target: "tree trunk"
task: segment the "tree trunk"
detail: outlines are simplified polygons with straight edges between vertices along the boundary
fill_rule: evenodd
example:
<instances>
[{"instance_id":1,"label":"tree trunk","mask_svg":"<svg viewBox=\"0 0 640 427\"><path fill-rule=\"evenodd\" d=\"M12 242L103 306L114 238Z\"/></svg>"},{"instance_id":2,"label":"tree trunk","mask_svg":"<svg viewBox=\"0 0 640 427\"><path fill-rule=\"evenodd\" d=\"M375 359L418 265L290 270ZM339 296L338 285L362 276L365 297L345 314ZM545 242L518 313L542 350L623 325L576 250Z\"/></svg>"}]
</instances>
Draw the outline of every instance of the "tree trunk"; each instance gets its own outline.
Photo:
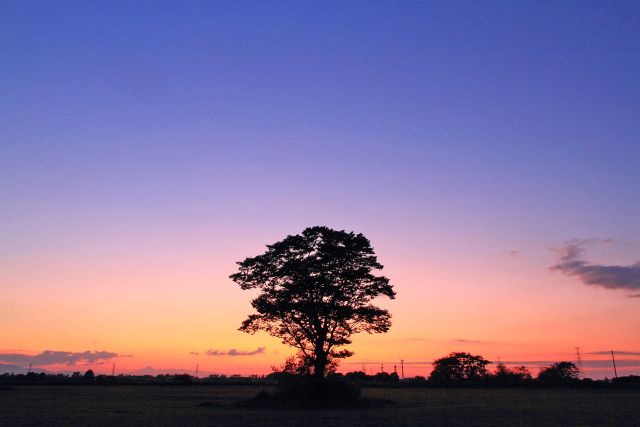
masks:
<instances>
[{"instance_id":1,"label":"tree trunk","mask_svg":"<svg viewBox=\"0 0 640 427\"><path fill-rule=\"evenodd\" d=\"M315 359L313 364L314 366L314 377L322 379L324 376L328 359L326 353L323 351L316 351L315 355Z\"/></svg>"}]
</instances>

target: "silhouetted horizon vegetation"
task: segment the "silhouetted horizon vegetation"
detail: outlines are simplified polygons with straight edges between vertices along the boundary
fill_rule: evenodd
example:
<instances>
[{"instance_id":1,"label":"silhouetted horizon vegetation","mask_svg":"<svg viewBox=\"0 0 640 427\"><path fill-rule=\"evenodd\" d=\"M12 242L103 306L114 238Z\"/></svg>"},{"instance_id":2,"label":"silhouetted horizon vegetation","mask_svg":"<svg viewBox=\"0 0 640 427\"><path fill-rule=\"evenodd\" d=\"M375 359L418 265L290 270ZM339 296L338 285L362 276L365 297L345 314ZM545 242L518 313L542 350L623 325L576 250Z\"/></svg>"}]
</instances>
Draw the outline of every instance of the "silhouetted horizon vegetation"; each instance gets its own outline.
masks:
<instances>
[{"instance_id":1,"label":"silhouetted horizon vegetation","mask_svg":"<svg viewBox=\"0 0 640 427\"><path fill-rule=\"evenodd\" d=\"M467 378L460 378L443 381L441 377L436 378L420 376L409 377L402 380L397 373L379 372L371 375L361 371L353 371L345 373L333 373L326 377L333 379L345 379L361 387L394 387L407 388L416 387L435 388L536 387L574 386L579 387L605 387L609 386L640 387L640 376L634 375L620 376L616 378L596 380L588 378L581 379L573 374L549 374L549 370L559 368L574 372L569 364L573 362L557 362L547 367L543 367L537 377L533 378L525 367L509 368L498 362L494 371ZM267 375L252 375L248 376L232 375L212 375L201 377L185 374L131 375L126 374L112 375L94 374L91 369L84 373L76 372L69 374L35 373L19 374L7 373L0 375L0 385L76 385L81 386L142 385L175 386L234 385L254 385L258 386L273 385L296 378L311 377L287 372L273 372Z\"/></svg>"}]
</instances>

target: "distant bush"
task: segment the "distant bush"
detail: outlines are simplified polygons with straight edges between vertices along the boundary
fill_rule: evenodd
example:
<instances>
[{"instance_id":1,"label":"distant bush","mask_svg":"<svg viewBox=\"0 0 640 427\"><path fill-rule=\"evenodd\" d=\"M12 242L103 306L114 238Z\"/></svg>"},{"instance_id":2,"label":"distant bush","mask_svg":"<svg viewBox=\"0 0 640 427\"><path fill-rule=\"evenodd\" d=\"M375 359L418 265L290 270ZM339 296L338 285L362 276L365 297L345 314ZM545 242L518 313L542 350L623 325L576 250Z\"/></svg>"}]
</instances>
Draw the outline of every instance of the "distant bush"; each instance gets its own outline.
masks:
<instances>
[{"instance_id":1,"label":"distant bush","mask_svg":"<svg viewBox=\"0 0 640 427\"><path fill-rule=\"evenodd\" d=\"M616 378L612 379L613 384L614 383L621 383L636 384L640 384L640 376L632 375L628 375L630 376L623 376Z\"/></svg>"},{"instance_id":2,"label":"distant bush","mask_svg":"<svg viewBox=\"0 0 640 427\"><path fill-rule=\"evenodd\" d=\"M193 379L190 375L186 374L176 374L174 377L174 381L180 384L185 384L183 385L191 384L193 380Z\"/></svg>"},{"instance_id":3,"label":"distant bush","mask_svg":"<svg viewBox=\"0 0 640 427\"><path fill-rule=\"evenodd\" d=\"M545 367L541 367L537 377L539 380L556 382L561 381L578 381L580 372L577 366L573 362L563 361L561 362L557 362L551 365Z\"/></svg>"}]
</instances>

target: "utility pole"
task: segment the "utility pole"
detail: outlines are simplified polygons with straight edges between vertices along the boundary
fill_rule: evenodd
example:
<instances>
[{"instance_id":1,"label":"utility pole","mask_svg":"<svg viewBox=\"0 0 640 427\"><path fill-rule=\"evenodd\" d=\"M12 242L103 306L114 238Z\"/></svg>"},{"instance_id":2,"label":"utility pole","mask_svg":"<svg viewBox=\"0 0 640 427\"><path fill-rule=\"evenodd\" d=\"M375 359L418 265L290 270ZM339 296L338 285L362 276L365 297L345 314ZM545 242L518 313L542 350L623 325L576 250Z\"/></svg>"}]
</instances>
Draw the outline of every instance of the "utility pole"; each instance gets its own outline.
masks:
<instances>
[{"instance_id":1,"label":"utility pole","mask_svg":"<svg viewBox=\"0 0 640 427\"><path fill-rule=\"evenodd\" d=\"M614 353L612 349L611 352L613 363L614 371L616 380L618 378L617 373L615 362Z\"/></svg>"},{"instance_id":2,"label":"utility pole","mask_svg":"<svg viewBox=\"0 0 640 427\"><path fill-rule=\"evenodd\" d=\"M401 369L402 377L403 381L405 379L404 374L404 366L403 364L404 360L401 360Z\"/></svg>"}]
</instances>

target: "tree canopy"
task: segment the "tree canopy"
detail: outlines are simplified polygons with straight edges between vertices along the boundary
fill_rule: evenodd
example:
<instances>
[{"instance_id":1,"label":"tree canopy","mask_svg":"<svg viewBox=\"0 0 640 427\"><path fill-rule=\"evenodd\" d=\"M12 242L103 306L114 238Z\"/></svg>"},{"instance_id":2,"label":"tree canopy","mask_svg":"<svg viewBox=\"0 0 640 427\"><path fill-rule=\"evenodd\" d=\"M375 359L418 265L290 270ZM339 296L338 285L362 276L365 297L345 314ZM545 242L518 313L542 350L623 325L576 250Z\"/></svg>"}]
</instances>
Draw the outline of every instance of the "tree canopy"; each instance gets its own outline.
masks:
<instances>
[{"instance_id":1,"label":"tree canopy","mask_svg":"<svg viewBox=\"0 0 640 427\"><path fill-rule=\"evenodd\" d=\"M433 370L429 376L429 380L438 381L447 381L475 379L484 376L487 372L486 366L492 362L486 360L481 356L475 356L468 353L460 352L451 352L448 356L438 359L433 362Z\"/></svg>"},{"instance_id":2,"label":"tree canopy","mask_svg":"<svg viewBox=\"0 0 640 427\"><path fill-rule=\"evenodd\" d=\"M250 303L257 313L249 315L238 330L252 334L258 331L265 331L273 336L281 338L283 342L298 349L316 377L324 376L327 367L333 360L351 356L353 352L337 349L351 343L350 336L358 332L379 333L387 332L391 325L391 314L385 309L372 305L371 301L380 295L395 299L395 292L386 277L374 275L372 271L382 269L368 239L361 234L335 230L322 226L306 228L300 235L288 235L284 240L267 246L268 250L263 254L238 262L239 271L229 277L244 290L255 289L262 291Z\"/></svg>"}]
</instances>

